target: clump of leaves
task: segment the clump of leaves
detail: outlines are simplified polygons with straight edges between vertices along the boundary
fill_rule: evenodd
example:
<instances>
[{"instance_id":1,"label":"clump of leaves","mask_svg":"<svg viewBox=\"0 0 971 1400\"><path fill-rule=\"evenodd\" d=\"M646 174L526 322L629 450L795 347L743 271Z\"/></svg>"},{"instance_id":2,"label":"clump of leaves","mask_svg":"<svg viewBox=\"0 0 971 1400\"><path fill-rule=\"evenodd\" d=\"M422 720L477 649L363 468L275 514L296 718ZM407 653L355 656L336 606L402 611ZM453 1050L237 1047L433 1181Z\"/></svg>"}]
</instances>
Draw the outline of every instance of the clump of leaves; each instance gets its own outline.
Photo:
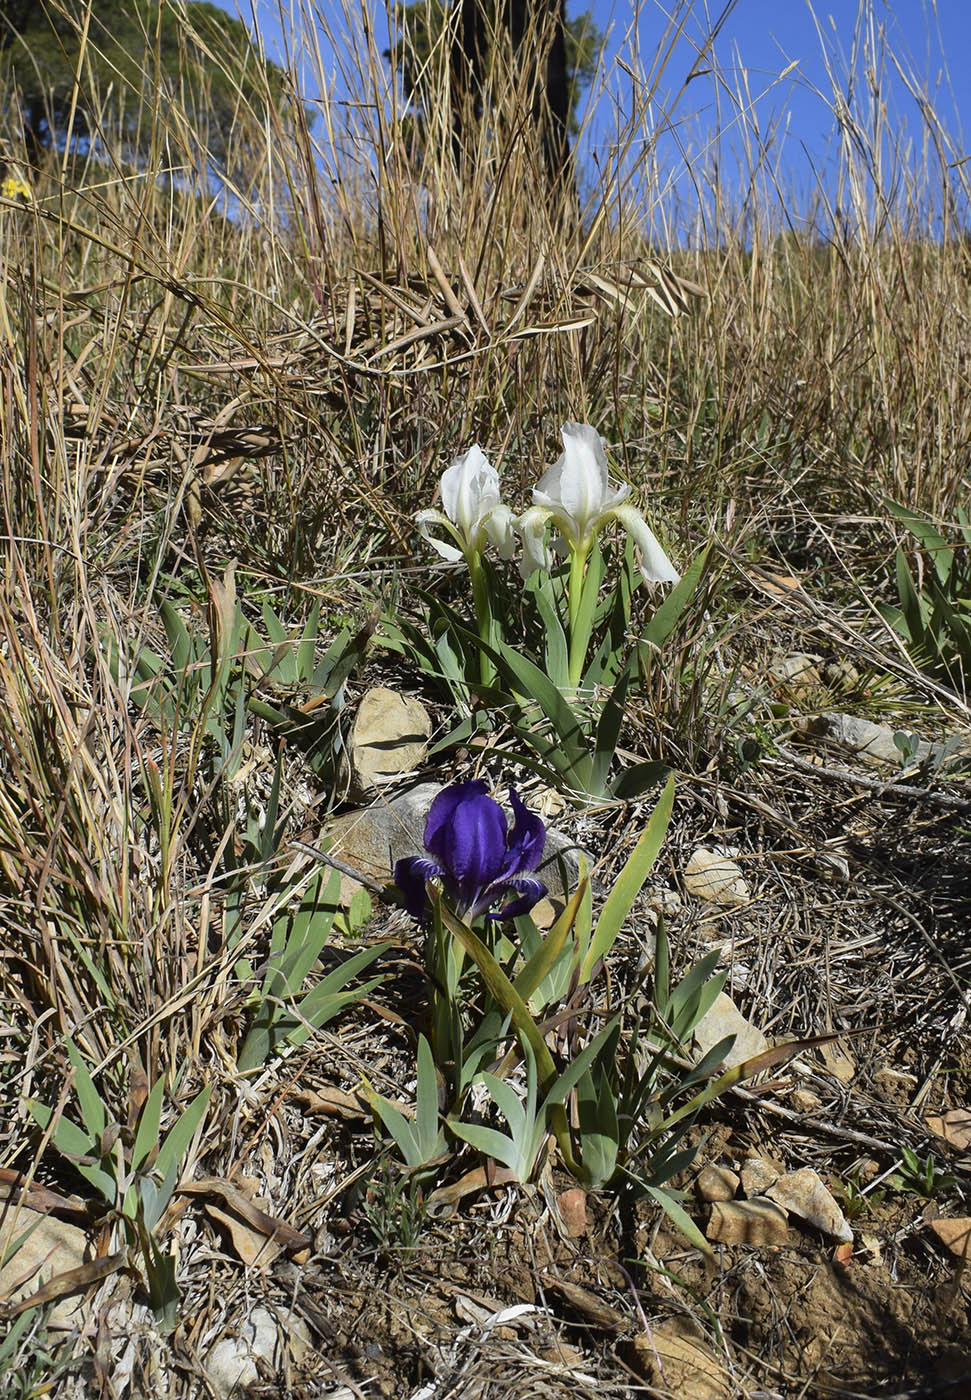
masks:
<instances>
[{"instance_id":1,"label":"clump of leaves","mask_svg":"<svg viewBox=\"0 0 971 1400\"><path fill-rule=\"evenodd\" d=\"M184 1160L207 1109L212 1088L202 1089L182 1112L163 1139L161 1129L165 1079L159 1078L143 1102L133 1130L117 1121L95 1083L79 1050L69 1038L65 1045L73 1071L74 1088L80 1114L80 1123L36 1100L28 1099L25 1106L40 1128L49 1131L55 1149L92 1185L106 1206L120 1218L128 1245L141 1252L147 1293L159 1325L168 1330L175 1326L180 1293L176 1283L174 1256L165 1252L155 1232L177 1185ZM118 1255L114 1267L121 1268L127 1259L124 1252Z\"/></svg>"},{"instance_id":2,"label":"clump of leaves","mask_svg":"<svg viewBox=\"0 0 971 1400\"><path fill-rule=\"evenodd\" d=\"M890 1180L895 1189L914 1193L928 1200L932 1200L955 1185L955 1178L939 1168L936 1158L931 1152L923 1160L910 1148L902 1147L899 1167Z\"/></svg>"},{"instance_id":3,"label":"clump of leaves","mask_svg":"<svg viewBox=\"0 0 971 1400\"><path fill-rule=\"evenodd\" d=\"M906 526L917 542L920 566L915 577L902 546L896 550L896 582L900 605L880 604L881 615L903 640L916 665L961 695L966 695L971 672L971 516L965 508L957 507L953 538L948 539L930 519L889 500L886 504L894 516Z\"/></svg>"}]
</instances>

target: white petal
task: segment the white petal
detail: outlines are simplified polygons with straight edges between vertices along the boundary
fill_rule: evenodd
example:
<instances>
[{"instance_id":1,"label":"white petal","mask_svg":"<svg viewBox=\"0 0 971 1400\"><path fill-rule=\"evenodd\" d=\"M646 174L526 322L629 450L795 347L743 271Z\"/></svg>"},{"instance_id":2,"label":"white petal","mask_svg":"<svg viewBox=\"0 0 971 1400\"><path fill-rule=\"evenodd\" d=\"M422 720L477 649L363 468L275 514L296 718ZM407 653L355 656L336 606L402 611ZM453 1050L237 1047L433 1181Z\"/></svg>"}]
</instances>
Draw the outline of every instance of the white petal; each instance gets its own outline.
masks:
<instances>
[{"instance_id":1,"label":"white petal","mask_svg":"<svg viewBox=\"0 0 971 1400\"><path fill-rule=\"evenodd\" d=\"M446 513L466 541L471 542L480 526L484 515L500 503L498 475L477 445L473 445L468 451L458 457L442 476L440 486L443 505Z\"/></svg>"},{"instance_id":2,"label":"white petal","mask_svg":"<svg viewBox=\"0 0 971 1400\"><path fill-rule=\"evenodd\" d=\"M519 518L515 527L523 542L523 555L520 565L521 575L525 582L538 568L548 572L552 562L551 555L545 544L544 538L546 526L550 516L549 511L539 506L533 506L525 511Z\"/></svg>"},{"instance_id":3,"label":"white petal","mask_svg":"<svg viewBox=\"0 0 971 1400\"><path fill-rule=\"evenodd\" d=\"M633 506L623 505L614 509L612 514L630 534L640 553L641 572L645 582L677 583L680 578L657 539L640 514Z\"/></svg>"},{"instance_id":4,"label":"white petal","mask_svg":"<svg viewBox=\"0 0 971 1400\"><path fill-rule=\"evenodd\" d=\"M601 437L591 425L568 422L561 428L565 451L533 491L534 502L553 511L564 536L574 545L579 545L591 538L601 527L607 513L621 504L630 492L628 485L611 492L609 485L607 462Z\"/></svg>"},{"instance_id":5,"label":"white petal","mask_svg":"<svg viewBox=\"0 0 971 1400\"><path fill-rule=\"evenodd\" d=\"M417 513L415 517L422 538L444 558L450 562L458 562L464 557L461 550L432 536L427 528L429 524L436 524L443 527L454 536L456 532L447 517L437 510L429 509Z\"/></svg>"},{"instance_id":6,"label":"white petal","mask_svg":"<svg viewBox=\"0 0 971 1400\"><path fill-rule=\"evenodd\" d=\"M503 503L499 503L489 511L482 523L482 528L502 559L510 559L514 553L516 540L514 527L515 518L510 508Z\"/></svg>"}]
</instances>

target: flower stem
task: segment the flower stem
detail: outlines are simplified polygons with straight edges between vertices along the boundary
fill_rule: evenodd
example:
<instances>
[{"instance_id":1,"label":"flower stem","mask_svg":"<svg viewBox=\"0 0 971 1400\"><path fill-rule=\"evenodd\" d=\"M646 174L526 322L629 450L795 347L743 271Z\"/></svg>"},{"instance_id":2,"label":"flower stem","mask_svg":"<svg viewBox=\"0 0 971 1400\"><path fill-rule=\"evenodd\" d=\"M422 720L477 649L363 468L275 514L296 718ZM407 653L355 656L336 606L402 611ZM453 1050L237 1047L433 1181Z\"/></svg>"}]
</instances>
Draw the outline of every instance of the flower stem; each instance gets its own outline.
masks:
<instances>
[{"instance_id":1,"label":"flower stem","mask_svg":"<svg viewBox=\"0 0 971 1400\"><path fill-rule=\"evenodd\" d=\"M481 643L493 645L493 622L489 586L481 555L477 550L472 550L466 556L471 580L478 635ZM480 680L484 686L492 686L495 682L495 666L483 647L479 649L479 662Z\"/></svg>"},{"instance_id":2,"label":"flower stem","mask_svg":"<svg viewBox=\"0 0 971 1400\"><path fill-rule=\"evenodd\" d=\"M579 619L589 548L581 544L571 550L570 574L568 588L569 642L569 685L573 691L579 686L586 656L588 638L580 635Z\"/></svg>"}]
</instances>

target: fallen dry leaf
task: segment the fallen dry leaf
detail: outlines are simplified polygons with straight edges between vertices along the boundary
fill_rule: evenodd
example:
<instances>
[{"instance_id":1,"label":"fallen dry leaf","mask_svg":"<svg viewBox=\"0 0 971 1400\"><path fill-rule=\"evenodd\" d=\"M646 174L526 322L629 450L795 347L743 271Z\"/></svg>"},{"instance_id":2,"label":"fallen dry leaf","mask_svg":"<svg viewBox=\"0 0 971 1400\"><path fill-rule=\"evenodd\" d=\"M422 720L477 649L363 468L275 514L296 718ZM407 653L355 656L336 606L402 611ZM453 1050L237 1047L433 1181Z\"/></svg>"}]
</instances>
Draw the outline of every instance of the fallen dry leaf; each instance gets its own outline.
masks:
<instances>
[{"instance_id":1,"label":"fallen dry leaf","mask_svg":"<svg viewBox=\"0 0 971 1400\"><path fill-rule=\"evenodd\" d=\"M254 1229L211 1201L205 1201L204 1207L208 1215L227 1230L232 1246L242 1263L248 1267L256 1266L265 1267L272 1263L282 1252L282 1246L262 1232Z\"/></svg>"},{"instance_id":2,"label":"fallen dry leaf","mask_svg":"<svg viewBox=\"0 0 971 1400\"><path fill-rule=\"evenodd\" d=\"M829 1071L840 1083L849 1084L856 1075L856 1065L851 1056L837 1043L829 1043L821 1046L820 1053L826 1067Z\"/></svg>"},{"instance_id":3,"label":"fallen dry leaf","mask_svg":"<svg viewBox=\"0 0 971 1400\"><path fill-rule=\"evenodd\" d=\"M605 1303L591 1291L569 1282L544 1276L543 1281L545 1289L556 1293L574 1310L593 1324L612 1330L620 1330L626 1328L630 1319L624 1314Z\"/></svg>"},{"instance_id":4,"label":"fallen dry leaf","mask_svg":"<svg viewBox=\"0 0 971 1400\"><path fill-rule=\"evenodd\" d=\"M566 1190L556 1197L556 1203L564 1226L570 1238L578 1238L584 1234L588 1226L588 1219L586 1209L586 1193L579 1187Z\"/></svg>"},{"instance_id":5,"label":"fallen dry leaf","mask_svg":"<svg viewBox=\"0 0 971 1400\"><path fill-rule=\"evenodd\" d=\"M180 1195L210 1195L220 1197L227 1208L234 1213L254 1231L271 1240L291 1254L310 1248L313 1242L311 1237L300 1232L278 1218L271 1216L254 1205L232 1183L216 1178L205 1178L198 1181L182 1183L178 1188Z\"/></svg>"},{"instance_id":6,"label":"fallen dry leaf","mask_svg":"<svg viewBox=\"0 0 971 1400\"><path fill-rule=\"evenodd\" d=\"M370 1109L363 1095L355 1093L349 1093L336 1088L325 1087L319 1090L307 1090L298 1092L293 1095L293 1102L306 1113L337 1117L346 1121L364 1120L370 1117Z\"/></svg>"}]
</instances>

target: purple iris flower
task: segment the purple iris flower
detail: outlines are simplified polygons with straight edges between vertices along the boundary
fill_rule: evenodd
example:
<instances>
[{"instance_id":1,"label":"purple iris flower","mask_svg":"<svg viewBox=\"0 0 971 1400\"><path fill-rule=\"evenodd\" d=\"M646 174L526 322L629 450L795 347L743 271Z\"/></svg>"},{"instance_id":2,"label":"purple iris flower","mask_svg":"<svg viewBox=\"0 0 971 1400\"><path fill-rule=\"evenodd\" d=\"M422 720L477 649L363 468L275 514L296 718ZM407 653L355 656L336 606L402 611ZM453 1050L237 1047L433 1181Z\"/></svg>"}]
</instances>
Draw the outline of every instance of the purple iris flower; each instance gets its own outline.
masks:
<instances>
[{"instance_id":1,"label":"purple iris flower","mask_svg":"<svg viewBox=\"0 0 971 1400\"><path fill-rule=\"evenodd\" d=\"M537 868L545 847L545 827L540 817L529 812L512 788L509 795L515 819L511 833L503 809L488 795L486 781L475 780L445 788L431 803L423 838L428 857L407 857L395 862L394 878L410 914L422 920L426 906L426 881L440 879L447 899L461 919L470 921L484 914L497 919L510 919L526 912L547 892L542 881L526 873ZM489 913L493 906L510 893L519 895L494 915Z\"/></svg>"}]
</instances>

